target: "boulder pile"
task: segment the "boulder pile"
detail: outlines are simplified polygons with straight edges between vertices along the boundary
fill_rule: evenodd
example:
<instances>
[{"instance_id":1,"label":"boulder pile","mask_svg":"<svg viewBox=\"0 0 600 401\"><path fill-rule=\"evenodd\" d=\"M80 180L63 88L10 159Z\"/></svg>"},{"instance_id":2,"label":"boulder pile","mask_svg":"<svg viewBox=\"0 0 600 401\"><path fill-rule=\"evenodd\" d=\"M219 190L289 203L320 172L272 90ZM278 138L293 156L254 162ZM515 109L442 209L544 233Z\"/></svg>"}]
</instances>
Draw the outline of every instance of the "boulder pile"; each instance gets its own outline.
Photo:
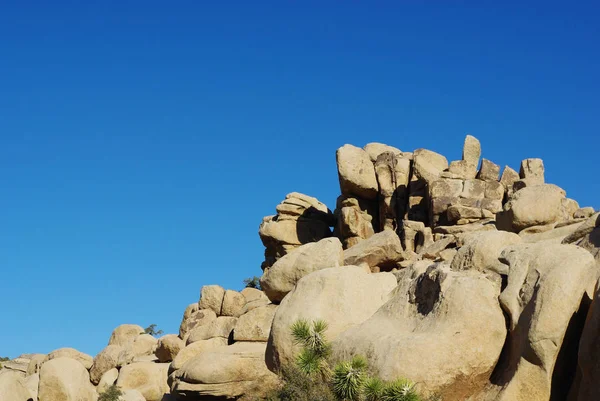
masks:
<instances>
[{"instance_id":1,"label":"boulder pile","mask_svg":"<svg viewBox=\"0 0 600 401\"><path fill-rule=\"evenodd\" d=\"M534 158L523 160L518 170L482 158L481 144L474 136L466 136L461 159L449 162L443 155L424 148L406 152L384 144L371 143L361 148L345 144L336 153L340 193L334 212L316 198L292 192L276 207L276 215L264 217L258 231L265 248L260 289L227 290L217 285L202 286L199 301L186 307L178 333L155 338L136 325L121 325L114 330L105 348L93 358L69 347L46 354L29 354L5 363L0 371L0 400L5 401L92 401L114 383L125 391L122 401L261 399L280 384L279 372L294 364L299 350L290 333L290 326L299 319L327 321L333 363L362 354L374 374L385 380L404 378L413 381L422 394L439 396L445 401L600 401L600 214L590 207L582 208L559 187L545 181L544 161Z\"/></svg>"}]
</instances>

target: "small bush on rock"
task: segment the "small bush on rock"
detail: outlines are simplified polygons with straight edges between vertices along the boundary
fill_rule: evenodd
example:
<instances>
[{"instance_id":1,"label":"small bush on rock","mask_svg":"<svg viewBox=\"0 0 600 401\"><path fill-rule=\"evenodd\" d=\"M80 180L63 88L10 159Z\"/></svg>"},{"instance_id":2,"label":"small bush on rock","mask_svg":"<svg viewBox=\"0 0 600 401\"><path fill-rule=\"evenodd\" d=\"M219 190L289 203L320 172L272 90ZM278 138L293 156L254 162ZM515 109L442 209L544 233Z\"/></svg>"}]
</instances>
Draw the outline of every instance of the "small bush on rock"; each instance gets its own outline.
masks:
<instances>
[{"instance_id":1,"label":"small bush on rock","mask_svg":"<svg viewBox=\"0 0 600 401\"><path fill-rule=\"evenodd\" d=\"M98 401L118 401L120 396L124 394L123 393L119 387L114 384L113 384L100 394L98 398Z\"/></svg>"},{"instance_id":2,"label":"small bush on rock","mask_svg":"<svg viewBox=\"0 0 600 401\"><path fill-rule=\"evenodd\" d=\"M332 382L333 390L337 398L341 400L355 401L359 400L364 387L367 376L367 362L362 356L356 356L350 361L338 363L333 372Z\"/></svg>"},{"instance_id":3,"label":"small bush on rock","mask_svg":"<svg viewBox=\"0 0 600 401\"><path fill-rule=\"evenodd\" d=\"M252 276L254 277L244 279L243 282L244 282L245 288L254 288L260 290L261 290L260 279L260 278L256 276Z\"/></svg>"}]
</instances>

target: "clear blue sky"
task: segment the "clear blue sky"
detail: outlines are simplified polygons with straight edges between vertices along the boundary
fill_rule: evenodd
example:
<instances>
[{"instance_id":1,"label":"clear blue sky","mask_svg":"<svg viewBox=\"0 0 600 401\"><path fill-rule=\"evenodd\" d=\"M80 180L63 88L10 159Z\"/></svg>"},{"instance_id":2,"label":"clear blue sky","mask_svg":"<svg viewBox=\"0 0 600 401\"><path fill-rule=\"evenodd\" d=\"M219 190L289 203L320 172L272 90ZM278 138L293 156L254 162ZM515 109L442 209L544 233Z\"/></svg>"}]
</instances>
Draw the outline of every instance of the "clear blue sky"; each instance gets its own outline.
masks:
<instances>
[{"instance_id":1,"label":"clear blue sky","mask_svg":"<svg viewBox=\"0 0 600 401\"><path fill-rule=\"evenodd\" d=\"M481 139L484 157L517 168L524 157L543 157L548 181L558 184L582 204L600 208L598 157L600 145L600 9L598 3L466 1L216 1L150 1L88 2L83 1L3 2L0 8L0 355L13 356L71 346L93 355L105 346L113 328L122 323L155 324L167 332L176 332L185 306L198 300L200 286L215 283L239 290L245 277L260 274L263 249L257 234L259 223L289 191L300 191L317 197L333 208L339 191L334 151L345 143L384 142L408 151L421 147L443 152L450 160L459 158L464 134L471 133Z\"/></svg>"}]
</instances>

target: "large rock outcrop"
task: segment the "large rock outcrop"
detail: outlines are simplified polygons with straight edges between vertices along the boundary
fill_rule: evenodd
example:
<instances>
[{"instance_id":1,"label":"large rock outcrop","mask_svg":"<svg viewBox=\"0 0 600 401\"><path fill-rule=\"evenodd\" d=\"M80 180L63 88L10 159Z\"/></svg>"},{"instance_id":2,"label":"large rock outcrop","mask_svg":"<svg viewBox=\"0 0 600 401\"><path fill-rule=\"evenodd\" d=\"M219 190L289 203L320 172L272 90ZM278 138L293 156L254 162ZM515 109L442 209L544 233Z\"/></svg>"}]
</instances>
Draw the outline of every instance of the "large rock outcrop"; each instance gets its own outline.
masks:
<instances>
[{"instance_id":1,"label":"large rock outcrop","mask_svg":"<svg viewBox=\"0 0 600 401\"><path fill-rule=\"evenodd\" d=\"M381 378L391 380L401 377L414 381L424 393L438 393L446 401L461 401L486 385L502 350L506 334L504 317L497 300L500 290L499 286L477 271L451 271L447 266L434 264L424 273L412 279L403 279L394 291L392 298L371 317L362 323L342 332L333 342L334 360L345 360L354 355L366 356L370 366Z\"/></svg>"},{"instance_id":2,"label":"large rock outcrop","mask_svg":"<svg viewBox=\"0 0 600 401\"><path fill-rule=\"evenodd\" d=\"M499 299L503 309L507 314L509 332L505 353L487 387L482 393L472 396L471 400L520 401L565 400L570 389L576 369L577 344L581 334L586 311L584 300L586 292L591 293L590 287L596 282L597 274L593 258L587 251L570 245L550 244L516 244L502 251L501 260L508 265L508 282Z\"/></svg>"},{"instance_id":3,"label":"large rock outcrop","mask_svg":"<svg viewBox=\"0 0 600 401\"><path fill-rule=\"evenodd\" d=\"M387 301L390 293L397 285L395 277L390 273L371 274L366 272L364 268L353 266L346 266L342 268L333 268L320 270L301 279L293 290L287 295L279 306L274 317L267 349L266 360L268 367L273 371L277 371L284 366L293 363L299 348L294 342L290 332L290 326L299 319L307 319L313 321L321 318L328 323L327 338L334 339L339 334L349 328L359 324L370 317L381 305Z\"/></svg>"}]
</instances>

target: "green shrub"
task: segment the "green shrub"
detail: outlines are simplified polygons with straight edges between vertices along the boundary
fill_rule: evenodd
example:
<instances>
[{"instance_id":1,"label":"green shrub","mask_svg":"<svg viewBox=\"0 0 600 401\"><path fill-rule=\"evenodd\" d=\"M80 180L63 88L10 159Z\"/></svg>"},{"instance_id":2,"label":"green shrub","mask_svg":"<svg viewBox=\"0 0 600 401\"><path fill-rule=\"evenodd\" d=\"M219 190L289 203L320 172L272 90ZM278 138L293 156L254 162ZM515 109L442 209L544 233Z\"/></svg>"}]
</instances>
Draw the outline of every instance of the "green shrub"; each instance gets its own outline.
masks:
<instances>
[{"instance_id":1,"label":"green shrub","mask_svg":"<svg viewBox=\"0 0 600 401\"><path fill-rule=\"evenodd\" d=\"M98 396L98 401L118 401L119 397L123 395L123 393L120 388L114 384L109 387L102 393Z\"/></svg>"},{"instance_id":2,"label":"green shrub","mask_svg":"<svg viewBox=\"0 0 600 401\"><path fill-rule=\"evenodd\" d=\"M414 384L407 380L403 379L399 379L388 383L387 382L383 390L382 401L421 401L421 398L414 388Z\"/></svg>"},{"instance_id":3,"label":"green shrub","mask_svg":"<svg viewBox=\"0 0 600 401\"><path fill-rule=\"evenodd\" d=\"M156 324L152 324L148 326L148 327L144 329L144 333L141 334L149 334L153 336L159 336L163 334L163 331L161 330L156 330L157 326Z\"/></svg>"},{"instance_id":4,"label":"green shrub","mask_svg":"<svg viewBox=\"0 0 600 401\"><path fill-rule=\"evenodd\" d=\"M244 279L243 281L245 286L245 288L254 288L260 290L262 289L260 283L260 278L256 276L252 276L254 277Z\"/></svg>"},{"instance_id":5,"label":"green shrub","mask_svg":"<svg viewBox=\"0 0 600 401\"><path fill-rule=\"evenodd\" d=\"M351 361L341 362L334 369L332 379L333 390L337 398L341 400L356 401L360 398L367 376L367 361L361 356L355 356Z\"/></svg>"},{"instance_id":6,"label":"green shrub","mask_svg":"<svg viewBox=\"0 0 600 401\"><path fill-rule=\"evenodd\" d=\"M385 383L381 379L377 377L368 377L365 381L363 388L363 395L364 401L381 401L383 395L383 391L385 387Z\"/></svg>"}]
</instances>

